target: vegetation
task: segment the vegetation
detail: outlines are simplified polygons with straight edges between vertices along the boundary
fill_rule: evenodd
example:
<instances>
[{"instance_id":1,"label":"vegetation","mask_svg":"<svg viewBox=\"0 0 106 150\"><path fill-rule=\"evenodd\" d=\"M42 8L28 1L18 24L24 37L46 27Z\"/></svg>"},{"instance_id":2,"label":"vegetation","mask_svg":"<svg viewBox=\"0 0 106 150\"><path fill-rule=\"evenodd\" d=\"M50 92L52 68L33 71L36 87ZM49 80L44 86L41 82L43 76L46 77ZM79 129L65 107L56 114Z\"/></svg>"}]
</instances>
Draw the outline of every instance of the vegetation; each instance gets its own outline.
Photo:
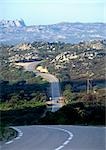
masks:
<instances>
[{"instance_id":1,"label":"vegetation","mask_svg":"<svg viewBox=\"0 0 106 150\"><path fill-rule=\"evenodd\" d=\"M56 112L47 112L45 117L40 119L40 124L63 124L74 125L72 124L81 125L106 125L105 118L105 112L106 108L105 104L106 98L106 93L104 88L102 89L96 89L95 92L91 91L87 94L85 91L78 93L80 92L74 92L69 84L66 84L63 88L62 86L63 92L63 93L65 104L61 109Z\"/></svg>"},{"instance_id":2,"label":"vegetation","mask_svg":"<svg viewBox=\"0 0 106 150\"><path fill-rule=\"evenodd\" d=\"M97 93L91 93L87 94L84 92L78 93L74 93L69 85L68 85L64 87L64 100L66 97L66 105L56 112L51 112L47 111L47 109L45 103L40 101L32 100L19 100L7 102L2 102L0 106L1 114L1 121L9 125L17 125L46 124L65 124L72 125L70 124L83 125L105 125L105 95L105 89L100 89L95 92ZM70 93L71 90L71 95ZM45 113L45 117L44 115Z\"/></svg>"},{"instance_id":3,"label":"vegetation","mask_svg":"<svg viewBox=\"0 0 106 150\"><path fill-rule=\"evenodd\" d=\"M89 44L83 42L78 44L73 45L68 43L67 44L59 42L58 43L38 42L33 42L30 49L26 50L21 50L18 46L1 46L0 49L1 54L0 56L1 60L0 81L0 103L1 123L8 125L17 125L40 124L83 124L90 125L88 124L97 125L104 125L105 123L104 119L105 115L105 91L100 90L98 87L105 87L104 68L105 68L104 64L105 56L104 49L106 49L106 45L100 41L95 44L97 44L97 48L93 49L93 44L87 43ZM42 66L46 66L50 73L54 74L58 77L61 82L61 88L65 103L65 106L56 112L52 113L51 111L46 113L47 109L45 103L49 98L48 88L50 87L49 83L45 81L41 77L37 77L35 73L26 71L21 67L15 67L14 63L18 56L18 60L25 59L29 56L34 57L35 53L39 60L43 59L47 60L42 62ZM93 93L93 88L92 88L92 92L88 94L84 93L86 88L86 81L87 77L84 76L87 71L94 74L92 82L92 87L97 86L96 93ZM75 59L70 59L69 62L66 56L68 51L69 56L75 52L79 56ZM93 52L100 54L95 56L90 59L86 56L82 56L86 54L86 52L93 54ZM2 136L6 128L2 126L1 128ZM100 49L98 49L98 43L100 44Z\"/></svg>"},{"instance_id":4,"label":"vegetation","mask_svg":"<svg viewBox=\"0 0 106 150\"><path fill-rule=\"evenodd\" d=\"M106 111L105 102L105 94L101 95L100 96L101 91L100 90L98 95L98 93L96 94L91 93L87 94L83 93L78 94L80 93L74 95L73 98L71 97L69 97L69 92L67 97L67 95L66 94L66 98L68 97L72 100L67 101L67 104L61 108L61 109L56 112L47 112L46 116L43 118L41 118L40 123L43 124L63 124L74 125L72 124L81 125L105 125L105 109ZM98 96L99 94L99 98Z\"/></svg>"},{"instance_id":5,"label":"vegetation","mask_svg":"<svg viewBox=\"0 0 106 150\"><path fill-rule=\"evenodd\" d=\"M70 103L72 101L73 97L72 89L70 85L69 84L65 86L65 89L63 93L64 101L66 104Z\"/></svg>"},{"instance_id":6,"label":"vegetation","mask_svg":"<svg viewBox=\"0 0 106 150\"><path fill-rule=\"evenodd\" d=\"M93 105L94 106L87 105L82 102L81 103L77 103L69 104L63 107L58 111L54 113L48 113L46 117L41 119L41 125L42 123L45 124L65 124L72 125L74 124L79 125L77 124L84 125L105 125L105 108L104 106L100 106L99 104L99 106Z\"/></svg>"},{"instance_id":7,"label":"vegetation","mask_svg":"<svg viewBox=\"0 0 106 150\"><path fill-rule=\"evenodd\" d=\"M15 68L14 65L10 66L8 62L6 65L3 61L2 64L0 78L0 106L1 122L2 124L6 124L7 126L12 125L18 125L35 124L39 121L37 120L40 119L46 110L47 109L45 103L46 100L48 100L48 93L47 88L50 86L49 83L39 76L37 77L35 73L22 70L24 69L22 68ZM2 128L4 132L6 131L7 133L7 128Z\"/></svg>"},{"instance_id":8,"label":"vegetation","mask_svg":"<svg viewBox=\"0 0 106 150\"><path fill-rule=\"evenodd\" d=\"M23 106L23 108L18 106L18 109L7 109L7 111L5 107L5 110L2 110L0 111L1 115L1 122L2 122L8 125L29 125L38 124L38 121L41 117L42 119L42 117L45 112L47 108L46 109L46 105L41 104L40 106L40 104L36 104L36 107L34 104L33 107L31 103L29 107L27 104L27 107Z\"/></svg>"},{"instance_id":9,"label":"vegetation","mask_svg":"<svg viewBox=\"0 0 106 150\"><path fill-rule=\"evenodd\" d=\"M0 110L3 111L12 110L19 109L32 108L42 106L46 105L45 104L45 103L32 100L30 101L25 100L17 101L15 98L13 101L9 102L1 102L0 105Z\"/></svg>"},{"instance_id":10,"label":"vegetation","mask_svg":"<svg viewBox=\"0 0 106 150\"><path fill-rule=\"evenodd\" d=\"M14 129L10 128L3 124L0 124L0 141L6 141L10 140L15 137L16 137L17 133Z\"/></svg>"}]
</instances>

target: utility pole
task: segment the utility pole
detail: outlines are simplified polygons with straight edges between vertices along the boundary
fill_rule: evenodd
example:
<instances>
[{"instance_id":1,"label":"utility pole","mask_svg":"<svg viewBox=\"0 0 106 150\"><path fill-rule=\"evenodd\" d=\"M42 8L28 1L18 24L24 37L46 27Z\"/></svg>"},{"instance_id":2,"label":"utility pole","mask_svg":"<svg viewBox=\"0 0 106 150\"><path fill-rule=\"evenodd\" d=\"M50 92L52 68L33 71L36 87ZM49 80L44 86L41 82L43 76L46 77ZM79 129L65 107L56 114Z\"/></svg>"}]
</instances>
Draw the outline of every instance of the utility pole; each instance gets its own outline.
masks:
<instances>
[{"instance_id":1,"label":"utility pole","mask_svg":"<svg viewBox=\"0 0 106 150\"><path fill-rule=\"evenodd\" d=\"M87 80L87 93L88 95L90 90L89 81L89 77Z\"/></svg>"},{"instance_id":2,"label":"utility pole","mask_svg":"<svg viewBox=\"0 0 106 150\"><path fill-rule=\"evenodd\" d=\"M89 77L87 80L87 94L89 94L92 87L91 79Z\"/></svg>"},{"instance_id":3,"label":"utility pole","mask_svg":"<svg viewBox=\"0 0 106 150\"><path fill-rule=\"evenodd\" d=\"M91 80L92 74L89 74L87 71L87 76L88 74L87 79L87 86L85 87L87 87L86 91L87 89L87 94L89 94L92 87L92 82L91 84L92 78Z\"/></svg>"}]
</instances>

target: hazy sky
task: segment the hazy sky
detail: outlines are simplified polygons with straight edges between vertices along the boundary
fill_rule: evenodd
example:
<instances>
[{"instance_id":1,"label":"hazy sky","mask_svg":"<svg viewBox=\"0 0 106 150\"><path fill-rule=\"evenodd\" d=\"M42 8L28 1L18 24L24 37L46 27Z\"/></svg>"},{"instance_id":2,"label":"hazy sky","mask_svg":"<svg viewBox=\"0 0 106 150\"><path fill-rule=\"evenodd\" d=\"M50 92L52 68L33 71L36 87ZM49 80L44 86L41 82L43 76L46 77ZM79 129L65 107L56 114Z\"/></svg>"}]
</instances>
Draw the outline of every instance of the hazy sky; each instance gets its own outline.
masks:
<instances>
[{"instance_id":1,"label":"hazy sky","mask_svg":"<svg viewBox=\"0 0 106 150\"><path fill-rule=\"evenodd\" d=\"M23 18L24 19L26 24L28 25L35 24L51 24L61 22L102 22L106 22L105 9L106 11L106 4L105 0L0 0L0 20L3 19L10 19L10 20Z\"/></svg>"}]
</instances>

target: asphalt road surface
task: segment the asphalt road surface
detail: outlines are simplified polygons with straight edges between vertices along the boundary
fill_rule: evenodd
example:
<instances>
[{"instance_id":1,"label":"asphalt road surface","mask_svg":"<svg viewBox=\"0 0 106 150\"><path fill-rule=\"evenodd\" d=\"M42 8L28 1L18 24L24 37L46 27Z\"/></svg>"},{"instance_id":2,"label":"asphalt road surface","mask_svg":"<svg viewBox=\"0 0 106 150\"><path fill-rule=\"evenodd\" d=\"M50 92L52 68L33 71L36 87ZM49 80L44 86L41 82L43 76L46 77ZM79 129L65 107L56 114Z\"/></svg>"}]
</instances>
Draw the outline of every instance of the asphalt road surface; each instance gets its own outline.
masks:
<instances>
[{"instance_id":1,"label":"asphalt road surface","mask_svg":"<svg viewBox=\"0 0 106 150\"><path fill-rule=\"evenodd\" d=\"M55 76L48 73L41 73L40 72L36 73L36 74L41 76L45 79L51 83L51 99L54 104L52 106L52 112L53 112L57 111L61 106L62 108L62 104L58 103L58 101L60 97L60 92L59 81Z\"/></svg>"},{"instance_id":2,"label":"asphalt road surface","mask_svg":"<svg viewBox=\"0 0 106 150\"><path fill-rule=\"evenodd\" d=\"M38 126L27 126L17 127L19 134L17 138L11 141L7 142L2 145L1 150L105 150L105 134L106 128L102 127L94 127L74 126L68 125L70 126L65 125L51 126L40 126L36 125Z\"/></svg>"},{"instance_id":3,"label":"asphalt road surface","mask_svg":"<svg viewBox=\"0 0 106 150\"><path fill-rule=\"evenodd\" d=\"M25 70L28 71L35 71L35 67L43 61L34 61L36 62L32 62L26 63L28 64L24 66ZM23 64L25 64L24 62Z\"/></svg>"},{"instance_id":4,"label":"asphalt road surface","mask_svg":"<svg viewBox=\"0 0 106 150\"><path fill-rule=\"evenodd\" d=\"M35 72L37 76L41 76L42 77L51 83L51 97L52 103L54 103L52 106L51 111L53 112L57 111L61 106L62 108L62 104L58 103L58 101L60 97L60 92L59 81L54 75L47 73L42 73L35 70L35 68L38 64L42 62L43 61L34 61L36 62L25 63L21 63L22 67L23 65L26 71L31 71Z\"/></svg>"}]
</instances>

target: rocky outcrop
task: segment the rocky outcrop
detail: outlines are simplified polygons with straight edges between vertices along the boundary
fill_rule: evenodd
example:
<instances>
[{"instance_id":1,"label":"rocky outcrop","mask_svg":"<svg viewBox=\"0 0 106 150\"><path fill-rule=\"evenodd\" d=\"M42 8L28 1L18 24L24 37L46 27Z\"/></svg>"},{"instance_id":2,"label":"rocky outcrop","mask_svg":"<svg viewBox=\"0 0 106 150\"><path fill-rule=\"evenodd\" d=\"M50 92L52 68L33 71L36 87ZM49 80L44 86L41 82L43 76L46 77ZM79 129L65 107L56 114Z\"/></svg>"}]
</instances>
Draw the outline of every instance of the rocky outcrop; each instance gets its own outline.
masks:
<instances>
[{"instance_id":1,"label":"rocky outcrop","mask_svg":"<svg viewBox=\"0 0 106 150\"><path fill-rule=\"evenodd\" d=\"M106 23L64 23L63 21L63 23L48 25L39 25L25 26L25 24L23 20L22 19L20 20L13 20L15 21L7 20L8 21L4 20L0 21L0 43L12 44L16 44L26 42L40 41L51 42L59 42L57 41L68 43L77 43L85 41L100 40L102 40L106 38L106 32L104 32L106 29ZM94 47L95 49L95 46Z\"/></svg>"},{"instance_id":2,"label":"rocky outcrop","mask_svg":"<svg viewBox=\"0 0 106 150\"><path fill-rule=\"evenodd\" d=\"M1 20L0 23L0 27L8 27L6 28L11 27L21 27L25 26L24 20L22 19L18 20Z\"/></svg>"}]
</instances>

